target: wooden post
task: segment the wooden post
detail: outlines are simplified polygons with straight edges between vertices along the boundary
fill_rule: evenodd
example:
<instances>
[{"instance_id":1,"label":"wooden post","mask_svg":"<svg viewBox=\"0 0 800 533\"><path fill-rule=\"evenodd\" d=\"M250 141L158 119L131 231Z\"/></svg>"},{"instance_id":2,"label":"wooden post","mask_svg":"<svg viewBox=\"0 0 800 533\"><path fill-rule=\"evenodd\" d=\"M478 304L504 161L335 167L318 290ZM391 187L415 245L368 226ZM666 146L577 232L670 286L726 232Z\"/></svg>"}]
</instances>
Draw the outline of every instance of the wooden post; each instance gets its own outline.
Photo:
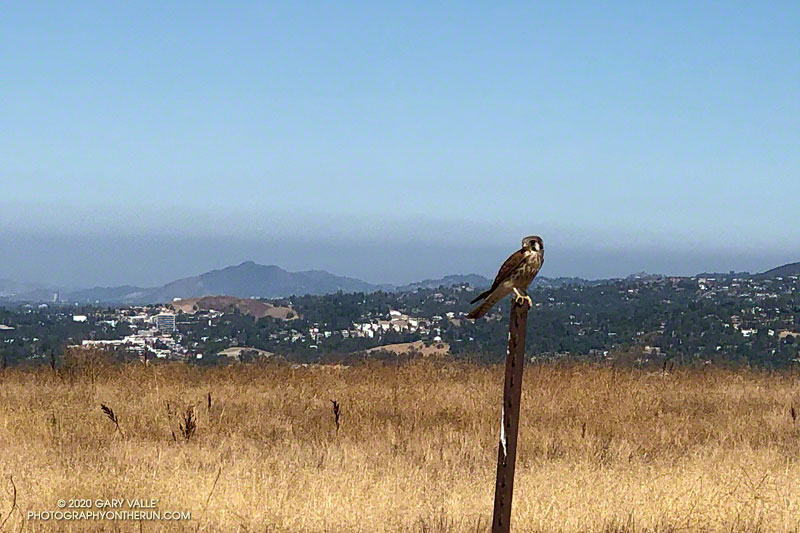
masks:
<instances>
[{"instance_id":1,"label":"wooden post","mask_svg":"<svg viewBox=\"0 0 800 533\"><path fill-rule=\"evenodd\" d=\"M501 412L501 425L499 443L494 508L492 526L492 533L507 533L510 529L510 523L516 456L525 347L527 318L529 309L527 303L518 304L512 298L503 400Z\"/></svg>"}]
</instances>

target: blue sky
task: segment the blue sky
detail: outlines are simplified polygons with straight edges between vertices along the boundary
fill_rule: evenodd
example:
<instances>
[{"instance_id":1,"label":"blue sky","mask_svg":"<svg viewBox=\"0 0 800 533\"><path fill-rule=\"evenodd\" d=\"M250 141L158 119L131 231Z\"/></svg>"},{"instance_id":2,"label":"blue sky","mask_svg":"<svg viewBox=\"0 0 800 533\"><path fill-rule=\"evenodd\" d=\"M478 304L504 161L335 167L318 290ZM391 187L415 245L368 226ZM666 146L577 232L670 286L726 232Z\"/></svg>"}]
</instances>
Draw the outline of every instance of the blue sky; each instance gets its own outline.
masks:
<instances>
[{"instance_id":1,"label":"blue sky","mask_svg":"<svg viewBox=\"0 0 800 533\"><path fill-rule=\"evenodd\" d=\"M292 2L279 3L99 2L21 2L4 4L0 29L0 277L82 285L123 283L154 284L248 259L295 269L322 268L375 281L397 282L470 270L489 276L525 234L541 233L547 246L546 275L612 276L643 270L680 274L711 270L759 270L800 258L800 6L795 2L532 3Z\"/></svg>"}]
</instances>

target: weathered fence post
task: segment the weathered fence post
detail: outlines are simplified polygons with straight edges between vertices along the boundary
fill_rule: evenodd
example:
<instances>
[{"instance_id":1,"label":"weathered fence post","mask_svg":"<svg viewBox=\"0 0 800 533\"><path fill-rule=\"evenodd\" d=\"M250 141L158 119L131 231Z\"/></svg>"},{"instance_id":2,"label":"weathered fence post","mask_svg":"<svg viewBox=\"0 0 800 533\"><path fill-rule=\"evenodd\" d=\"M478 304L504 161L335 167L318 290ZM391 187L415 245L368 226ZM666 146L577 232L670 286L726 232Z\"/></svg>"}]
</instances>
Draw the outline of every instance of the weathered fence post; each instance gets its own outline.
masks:
<instances>
[{"instance_id":1,"label":"weathered fence post","mask_svg":"<svg viewBox=\"0 0 800 533\"><path fill-rule=\"evenodd\" d=\"M512 299L510 318L503 401L501 412L501 425L499 443L494 508L492 526L492 533L509 533L512 502L517 444L524 359L528 306L526 302L517 303Z\"/></svg>"}]
</instances>

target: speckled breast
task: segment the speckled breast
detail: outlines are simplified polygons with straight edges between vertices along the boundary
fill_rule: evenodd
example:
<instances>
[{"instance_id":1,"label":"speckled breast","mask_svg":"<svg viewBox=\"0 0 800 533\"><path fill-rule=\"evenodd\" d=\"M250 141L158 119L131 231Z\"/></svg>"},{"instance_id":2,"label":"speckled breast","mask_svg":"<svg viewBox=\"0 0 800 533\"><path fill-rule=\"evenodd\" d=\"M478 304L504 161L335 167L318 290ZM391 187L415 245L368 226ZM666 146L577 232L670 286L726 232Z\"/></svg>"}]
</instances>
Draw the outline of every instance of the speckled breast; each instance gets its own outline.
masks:
<instances>
[{"instance_id":1,"label":"speckled breast","mask_svg":"<svg viewBox=\"0 0 800 533\"><path fill-rule=\"evenodd\" d=\"M537 255L535 255L524 262L513 274L514 285L518 287L525 288L530 284L538 272L542 264L541 257Z\"/></svg>"}]
</instances>

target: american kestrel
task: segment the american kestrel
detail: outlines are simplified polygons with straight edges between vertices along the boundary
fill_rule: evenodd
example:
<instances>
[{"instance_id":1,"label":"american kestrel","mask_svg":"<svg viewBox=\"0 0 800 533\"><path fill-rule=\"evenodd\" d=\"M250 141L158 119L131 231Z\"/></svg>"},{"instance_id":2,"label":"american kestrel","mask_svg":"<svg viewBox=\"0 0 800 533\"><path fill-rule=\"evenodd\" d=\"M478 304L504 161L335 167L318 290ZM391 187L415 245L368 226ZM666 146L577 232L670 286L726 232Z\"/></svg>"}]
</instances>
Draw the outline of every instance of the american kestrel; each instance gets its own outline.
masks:
<instances>
[{"instance_id":1,"label":"american kestrel","mask_svg":"<svg viewBox=\"0 0 800 533\"><path fill-rule=\"evenodd\" d=\"M543 264L543 240L538 236L528 236L523 239L521 249L513 253L502 265L490 289L481 294L469 303L474 303L485 298L483 302L466 316L474 319L482 317L501 299L512 292L514 293L516 302L525 301L532 307L532 302L526 291L528 287L535 277Z\"/></svg>"}]
</instances>

